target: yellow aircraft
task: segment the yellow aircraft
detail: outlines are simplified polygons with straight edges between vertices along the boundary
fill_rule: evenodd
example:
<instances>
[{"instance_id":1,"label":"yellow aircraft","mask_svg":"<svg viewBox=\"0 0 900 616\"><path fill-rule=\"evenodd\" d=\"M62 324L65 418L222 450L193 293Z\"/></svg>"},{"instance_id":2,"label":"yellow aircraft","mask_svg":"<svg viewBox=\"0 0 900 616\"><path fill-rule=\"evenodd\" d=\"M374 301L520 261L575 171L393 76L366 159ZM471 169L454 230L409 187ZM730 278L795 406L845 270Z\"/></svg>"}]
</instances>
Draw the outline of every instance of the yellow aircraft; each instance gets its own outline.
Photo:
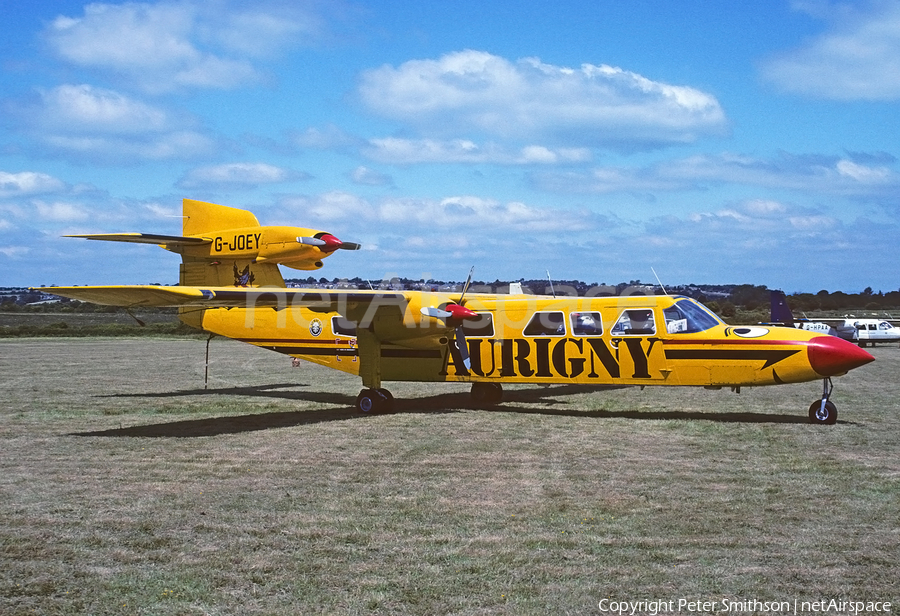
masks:
<instances>
[{"instance_id":1,"label":"yellow aircraft","mask_svg":"<svg viewBox=\"0 0 900 616\"><path fill-rule=\"evenodd\" d=\"M833 425L837 417L831 379L875 359L866 351L839 338L793 328L727 325L703 305L690 298L677 296L585 297L468 293L469 281L460 293L286 288L277 263L301 269L320 268L322 259L340 247L356 249L323 232L285 227L259 227L251 212L185 199L184 237L131 234L76 236L94 239L151 242L183 255L179 286L122 286L51 287L41 290L78 300L130 308L175 306L182 321L196 328L359 376L363 386L355 405L364 413L390 410L393 399L383 381L470 382L472 397L484 404L500 403L503 383L700 386L713 389L823 381L823 395L809 406L810 422Z\"/></svg>"}]
</instances>

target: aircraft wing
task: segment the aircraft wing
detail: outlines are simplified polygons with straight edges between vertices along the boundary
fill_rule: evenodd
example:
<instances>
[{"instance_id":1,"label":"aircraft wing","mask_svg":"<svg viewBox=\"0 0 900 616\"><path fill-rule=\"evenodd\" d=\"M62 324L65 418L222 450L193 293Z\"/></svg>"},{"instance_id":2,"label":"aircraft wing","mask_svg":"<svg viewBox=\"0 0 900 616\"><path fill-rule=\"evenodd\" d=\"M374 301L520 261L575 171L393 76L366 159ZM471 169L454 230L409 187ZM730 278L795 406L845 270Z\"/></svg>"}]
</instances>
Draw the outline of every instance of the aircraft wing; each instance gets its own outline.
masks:
<instances>
[{"instance_id":1,"label":"aircraft wing","mask_svg":"<svg viewBox=\"0 0 900 616\"><path fill-rule=\"evenodd\" d=\"M330 290L272 287L241 288L237 287L202 287L139 285L113 285L107 286L43 287L34 290L97 304L130 307L196 307L200 308L241 307L261 307L284 308L295 305L345 312L348 307L377 305L394 306L404 304L407 300L403 293L393 292L353 290Z\"/></svg>"},{"instance_id":2,"label":"aircraft wing","mask_svg":"<svg viewBox=\"0 0 900 616\"><path fill-rule=\"evenodd\" d=\"M148 244L158 245L162 244L171 245L198 245L211 243L213 239L207 238L195 237L175 236L141 233L113 233L109 234L96 234L66 235L63 237L70 237L94 240L113 241Z\"/></svg>"}]
</instances>

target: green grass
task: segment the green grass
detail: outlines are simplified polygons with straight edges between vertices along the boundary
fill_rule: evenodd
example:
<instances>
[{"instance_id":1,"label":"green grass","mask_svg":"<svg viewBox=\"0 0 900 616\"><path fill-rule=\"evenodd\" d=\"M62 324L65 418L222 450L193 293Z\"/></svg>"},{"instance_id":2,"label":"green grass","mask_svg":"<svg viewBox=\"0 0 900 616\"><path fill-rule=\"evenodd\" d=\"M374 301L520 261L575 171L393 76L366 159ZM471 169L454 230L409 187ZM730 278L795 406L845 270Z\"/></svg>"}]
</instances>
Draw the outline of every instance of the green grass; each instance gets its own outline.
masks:
<instances>
[{"instance_id":1,"label":"green grass","mask_svg":"<svg viewBox=\"0 0 900 616\"><path fill-rule=\"evenodd\" d=\"M209 389L203 389L205 343L196 339L95 339L0 340L0 614L596 614L599 599L812 600L835 598L899 602L900 421L895 395L900 348L882 346L873 351L879 360L836 381L837 426L813 426L805 423L806 408L820 393L820 383L727 392L666 388L584 389L565 387L509 387L507 402L490 411L472 408L465 385L386 384L398 399L396 413L366 417L352 411L359 380L311 365L293 369L288 358L229 341L212 340Z\"/></svg>"},{"instance_id":2,"label":"green grass","mask_svg":"<svg viewBox=\"0 0 900 616\"><path fill-rule=\"evenodd\" d=\"M203 333L181 323L173 312L137 312L133 317L123 311L115 312L38 312L20 311L18 312L0 312L0 338L124 336L154 336L207 337ZM140 326L138 319L145 324Z\"/></svg>"}]
</instances>

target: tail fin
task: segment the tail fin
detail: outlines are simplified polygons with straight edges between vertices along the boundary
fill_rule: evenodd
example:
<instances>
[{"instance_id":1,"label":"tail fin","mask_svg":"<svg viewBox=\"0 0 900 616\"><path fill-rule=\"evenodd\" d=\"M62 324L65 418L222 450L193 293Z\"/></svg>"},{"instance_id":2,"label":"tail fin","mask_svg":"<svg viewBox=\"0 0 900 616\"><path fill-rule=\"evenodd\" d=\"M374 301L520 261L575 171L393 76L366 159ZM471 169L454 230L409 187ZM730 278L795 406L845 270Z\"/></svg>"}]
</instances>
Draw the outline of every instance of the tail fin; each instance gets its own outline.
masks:
<instances>
[{"instance_id":1,"label":"tail fin","mask_svg":"<svg viewBox=\"0 0 900 616\"><path fill-rule=\"evenodd\" d=\"M775 323L783 323L789 325L793 325L795 321L792 312L789 307L784 292L779 290L772 290L770 302L770 322Z\"/></svg>"},{"instance_id":2,"label":"tail fin","mask_svg":"<svg viewBox=\"0 0 900 616\"><path fill-rule=\"evenodd\" d=\"M277 265L272 263L258 263L251 259L222 258L211 254L207 245L202 248L181 250L182 262L180 272L179 283L184 286L232 286L249 287L266 286L285 287L284 280ZM249 211L190 199L183 199L183 232L185 236L213 236L226 231L236 229L246 229L260 226L256 216Z\"/></svg>"},{"instance_id":3,"label":"tail fin","mask_svg":"<svg viewBox=\"0 0 900 616\"><path fill-rule=\"evenodd\" d=\"M190 199L183 199L183 235L188 236L201 235L226 230L260 226L258 221L254 214L249 211Z\"/></svg>"}]
</instances>

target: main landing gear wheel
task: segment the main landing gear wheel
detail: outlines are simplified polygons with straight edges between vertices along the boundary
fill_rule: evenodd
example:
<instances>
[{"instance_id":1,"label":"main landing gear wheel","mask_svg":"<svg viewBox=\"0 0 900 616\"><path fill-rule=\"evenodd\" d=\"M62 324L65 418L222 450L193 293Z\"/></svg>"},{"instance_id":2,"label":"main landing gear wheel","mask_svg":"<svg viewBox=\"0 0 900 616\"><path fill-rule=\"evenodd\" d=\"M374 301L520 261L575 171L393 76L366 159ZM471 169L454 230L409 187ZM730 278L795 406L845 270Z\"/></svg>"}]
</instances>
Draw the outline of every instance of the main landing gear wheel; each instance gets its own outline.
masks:
<instances>
[{"instance_id":1,"label":"main landing gear wheel","mask_svg":"<svg viewBox=\"0 0 900 616\"><path fill-rule=\"evenodd\" d=\"M830 378L825 378L823 382L823 393L822 398L812 403L809 409L809 418L811 423L823 425L831 425L836 423L837 417L837 413L836 406L829 400L833 389L833 385Z\"/></svg>"},{"instance_id":2,"label":"main landing gear wheel","mask_svg":"<svg viewBox=\"0 0 900 616\"><path fill-rule=\"evenodd\" d=\"M385 389L380 388L378 389L363 389L357 397L356 404L357 410L363 413L370 414L382 412L387 412L393 409L393 397L389 391Z\"/></svg>"},{"instance_id":3,"label":"main landing gear wheel","mask_svg":"<svg viewBox=\"0 0 900 616\"><path fill-rule=\"evenodd\" d=\"M472 385L470 394L474 402L480 406L497 404L501 402L503 395L502 386L498 383L474 382Z\"/></svg>"}]
</instances>

